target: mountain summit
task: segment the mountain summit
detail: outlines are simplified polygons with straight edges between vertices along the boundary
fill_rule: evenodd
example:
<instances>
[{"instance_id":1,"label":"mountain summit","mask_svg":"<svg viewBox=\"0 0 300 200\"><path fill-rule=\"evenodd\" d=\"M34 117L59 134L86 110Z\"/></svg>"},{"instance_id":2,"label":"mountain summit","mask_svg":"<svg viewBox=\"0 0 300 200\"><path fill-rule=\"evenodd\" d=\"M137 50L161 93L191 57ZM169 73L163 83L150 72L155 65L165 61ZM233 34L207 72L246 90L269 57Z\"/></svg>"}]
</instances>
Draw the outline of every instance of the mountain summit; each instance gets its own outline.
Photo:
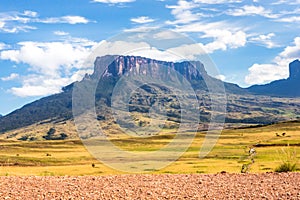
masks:
<instances>
[{"instance_id":1,"label":"mountain summit","mask_svg":"<svg viewBox=\"0 0 300 200\"><path fill-rule=\"evenodd\" d=\"M143 57L134 56L106 55L108 56L97 57L94 63L94 70L93 74L85 76L82 81L75 84L89 85L90 80L98 83L95 96L97 105L110 107L110 99L115 85L122 76L126 76L129 72L135 75L141 75L150 74L153 79L165 80L169 79L171 75L179 74L190 82L191 86L197 91L208 91L207 85L215 86L216 87L224 85L226 92L233 93L244 92L237 84L225 83L208 75L203 65L200 61L186 61L175 63L156 60ZM74 83L70 84L70 85L63 87L61 93L48 96L27 105L7 115L0 118L0 133L10 130L30 125L44 121L54 122L72 119L72 94ZM106 105L102 105L104 101Z\"/></svg>"},{"instance_id":2,"label":"mountain summit","mask_svg":"<svg viewBox=\"0 0 300 200\"><path fill-rule=\"evenodd\" d=\"M300 83L300 62L299 60L295 60L289 64L289 78L285 79L274 81L268 84L262 85L255 85L248 88L247 89L250 93L262 95L267 95L281 97L300 97L300 91L299 87Z\"/></svg>"},{"instance_id":3,"label":"mountain summit","mask_svg":"<svg viewBox=\"0 0 300 200\"><path fill-rule=\"evenodd\" d=\"M227 96L227 109L226 122L231 123L247 123L260 124L269 123L291 119L291 113L295 113L295 116L299 116L300 111L297 100L291 106L292 99L286 100L279 100L269 98L254 96L255 94L292 97L300 97L300 92L299 88L300 80L300 60L290 63L290 77L287 79L276 81L266 85L257 86L253 86L247 89L240 88L238 85L224 82L209 75L206 71L203 64L199 61L167 62L136 56L106 55L108 56L97 57L94 63L94 73L87 75L80 81L69 85L62 88L62 92L38 100L22 107L5 116L0 117L0 133L32 125L37 126L45 124L54 124L70 122L73 118L72 108L73 104L72 99L73 95L74 85L81 86L87 91L92 90L90 86L96 83L95 94L95 103L98 121L111 120L106 124L117 124L110 116L111 106L111 99L116 85L122 77L133 75L142 78L137 81L145 83L143 78L149 75L152 79L156 79L164 82L183 81L183 77L189 82L199 99L200 121L204 123L210 120L211 110L210 104L212 96L209 93L209 87L213 87L215 91L226 92ZM130 112L136 112L142 114L149 113L150 108L160 95L162 94L161 103L166 105L167 118L176 123L180 115L180 106L169 89L158 84L153 84L142 84L131 97L129 104L129 108ZM278 113L289 113L285 115L278 116ZM138 121L143 126L144 121ZM249 94L250 91L254 95Z\"/></svg>"},{"instance_id":4,"label":"mountain summit","mask_svg":"<svg viewBox=\"0 0 300 200\"><path fill-rule=\"evenodd\" d=\"M173 69L183 76L189 81L202 79L208 76L206 71L203 65L200 61L184 61L179 63L169 62L156 60L138 56L126 56L110 55L106 55L108 56L97 57L94 64L94 72L90 77L99 79L104 76L108 76L119 77L129 72L134 75L149 75L153 78L157 78L166 77L170 74ZM101 70L105 67L104 74Z\"/></svg>"}]
</instances>

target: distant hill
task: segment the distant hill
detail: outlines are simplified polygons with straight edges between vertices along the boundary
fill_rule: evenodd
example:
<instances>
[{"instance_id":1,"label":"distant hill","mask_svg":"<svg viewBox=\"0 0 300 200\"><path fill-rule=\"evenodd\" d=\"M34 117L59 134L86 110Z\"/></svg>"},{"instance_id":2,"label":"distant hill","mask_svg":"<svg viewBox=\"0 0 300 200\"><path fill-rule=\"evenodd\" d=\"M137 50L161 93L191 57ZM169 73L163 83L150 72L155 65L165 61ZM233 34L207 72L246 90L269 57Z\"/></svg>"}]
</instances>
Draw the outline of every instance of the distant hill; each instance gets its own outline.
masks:
<instances>
[{"instance_id":1,"label":"distant hill","mask_svg":"<svg viewBox=\"0 0 300 200\"><path fill-rule=\"evenodd\" d=\"M218 89L222 89L223 84L227 94L227 108L226 123L264 124L293 119L300 115L300 101L281 98L272 98L264 96L258 97L254 95L250 95L249 91L255 94L264 94L262 90L255 90L260 86L255 86L252 88L244 89L235 84L223 82L208 75L202 63L198 61L184 62L175 63L155 60L137 56L109 56L97 57L94 63L94 70L93 74L85 76L82 81L76 83L76 84L89 87L89 83L97 81L96 95L95 93L97 118L100 123L104 124L107 129L112 129L109 125L115 125L116 123L110 113L111 101L112 92L118 80L128 72L138 75L141 74L151 74L151 77L166 81L171 78L170 70L174 70L188 80L195 91L200 103L200 121L204 123L210 121L211 109L210 104L212 96L208 94L208 84ZM61 93L52 95L41 99L26 105L19 109L7 115L0 118L0 133L2 133L35 124L56 123L61 123L65 121L69 121L73 119L72 110L72 95L75 82L63 88ZM170 127L176 126L180 117L180 106L176 97L172 96L169 90L158 85L144 85L131 97L129 104L129 108L130 112L136 113L136 122L142 126L149 120L144 115L148 113L150 108L159 96L164 96L159 100L165 106ZM295 83L295 88L300 81L298 61L290 66L292 76L288 79L288 83ZM126 120L118 123L130 126ZM274 93L265 93L270 94L276 94L274 85ZM283 95L286 91L282 89Z\"/></svg>"},{"instance_id":2,"label":"distant hill","mask_svg":"<svg viewBox=\"0 0 300 200\"><path fill-rule=\"evenodd\" d=\"M71 91L67 91L69 92L64 92L46 97L26 105L21 108L16 110L9 114L0 118L0 133L18 128L23 127L46 120L53 122L58 121L67 120L72 118L72 95Z\"/></svg>"},{"instance_id":3,"label":"distant hill","mask_svg":"<svg viewBox=\"0 0 300 200\"><path fill-rule=\"evenodd\" d=\"M287 79L277 80L265 85L255 85L248 88L247 89L250 93L262 95L267 95L279 97L300 97L300 62L299 60L295 60L289 64L289 76Z\"/></svg>"}]
</instances>

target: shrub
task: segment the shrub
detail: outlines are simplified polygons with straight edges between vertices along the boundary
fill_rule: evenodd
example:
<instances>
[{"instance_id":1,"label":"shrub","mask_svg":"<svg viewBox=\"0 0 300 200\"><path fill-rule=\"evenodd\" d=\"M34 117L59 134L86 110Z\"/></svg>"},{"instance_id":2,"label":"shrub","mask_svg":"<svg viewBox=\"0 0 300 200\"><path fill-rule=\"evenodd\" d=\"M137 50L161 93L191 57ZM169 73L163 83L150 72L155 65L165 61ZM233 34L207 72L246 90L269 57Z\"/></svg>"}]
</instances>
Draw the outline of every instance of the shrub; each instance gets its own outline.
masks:
<instances>
[{"instance_id":1,"label":"shrub","mask_svg":"<svg viewBox=\"0 0 300 200\"><path fill-rule=\"evenodd\" d=\"M296 163L284 162L275 169L275 172L290 172L295 171L297 170L296 165Z\"/></svg>"},{"instance_id":2,"label":"shrub","mask_svg":"<svg viewBox=\"0 0 300 200\"><path fill-rule=\"evenodd\" d=\"M276 169L275 167L275 172L290 172L295 171L297 170L297 166L298 158L297 160L296 150L288 147L286 148L282 148L282 153L280 153L284 155L280 155L282 162Z\"/></svg>"}]
</instances>

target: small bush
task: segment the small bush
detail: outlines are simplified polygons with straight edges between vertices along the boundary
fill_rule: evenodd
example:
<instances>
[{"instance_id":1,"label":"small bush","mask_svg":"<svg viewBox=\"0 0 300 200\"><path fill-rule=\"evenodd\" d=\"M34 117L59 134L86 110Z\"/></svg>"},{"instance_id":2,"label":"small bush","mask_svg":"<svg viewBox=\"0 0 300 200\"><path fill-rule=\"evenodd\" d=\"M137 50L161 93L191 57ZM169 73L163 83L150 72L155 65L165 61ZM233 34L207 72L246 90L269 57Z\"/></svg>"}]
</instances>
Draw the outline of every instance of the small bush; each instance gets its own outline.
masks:
<instances>
[{"instance_id":1,"label":"small bush","mask_svg":"<svg viewBox=\"0 0 300 200\"><path fill-rule=\"evenodd\" d=\"M297 169L297 165L298 161L296 151L295 149L292 149L288 147L286 148L282 148L281 152L282 150L281 156L279 153L280 158L282 161L280 165L276 168L275 167L275 172L289 172L296 171Z\"/></svg>"},{"instance_id":2,"label":"small bush","mask_svg":"<svg viewBox=\"0 0 300 200\"><path fill-rule=\"evenodd\" d=\"M290 172L295 171L297 170L296 163L285 162L283 163L275 169L275 172Z\"/></svg>"}]
</instances>

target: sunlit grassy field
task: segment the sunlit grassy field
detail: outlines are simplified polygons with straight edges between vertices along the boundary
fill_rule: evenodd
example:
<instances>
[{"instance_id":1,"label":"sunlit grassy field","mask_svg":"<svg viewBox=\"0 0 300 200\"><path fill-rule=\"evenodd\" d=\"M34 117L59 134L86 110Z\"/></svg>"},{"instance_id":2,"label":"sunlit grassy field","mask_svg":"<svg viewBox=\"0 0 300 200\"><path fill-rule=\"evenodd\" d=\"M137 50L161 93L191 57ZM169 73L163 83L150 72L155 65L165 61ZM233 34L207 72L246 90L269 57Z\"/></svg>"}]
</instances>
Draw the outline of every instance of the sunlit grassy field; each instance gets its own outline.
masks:
<instances>
[{"instance_id":1,"label":"sunlit grassy field","mask_svg":"<svg viewBox=\"0 0 300 200\"><path fill-rule=\"evenodd\" d=\"M216 173L224 171L234 173L240 173L243 165L250 164L247 171L251 173L260 172L268 172L273 171L283 162L287 162L297 163L297 170L300 171L300 122L289 122L260 127L252 127L240 129L223 130L221 136L211 152L203 159L199 159L199 152L205 136L205 132L198 132L191 145L188 149L179 159L168 166L160 170L147 169L143 173L152 173L156 174L167 173ZM124 173L110 168L94 158L89 153L79 140L51 141L24 141L4 140L0 140L0 175L38 175L42 176L51 175L97 175L120 174ZM119 138L115 137L110 139L114 144L129 151L154 151L161 148L172 140L173 136L172 130L168 130L163 135L159 135L146 138L129 138L123 137ZM249 156L249 152L250 147L254 147L256 151L253 165Z\"/></svg>"}]
</instances>

